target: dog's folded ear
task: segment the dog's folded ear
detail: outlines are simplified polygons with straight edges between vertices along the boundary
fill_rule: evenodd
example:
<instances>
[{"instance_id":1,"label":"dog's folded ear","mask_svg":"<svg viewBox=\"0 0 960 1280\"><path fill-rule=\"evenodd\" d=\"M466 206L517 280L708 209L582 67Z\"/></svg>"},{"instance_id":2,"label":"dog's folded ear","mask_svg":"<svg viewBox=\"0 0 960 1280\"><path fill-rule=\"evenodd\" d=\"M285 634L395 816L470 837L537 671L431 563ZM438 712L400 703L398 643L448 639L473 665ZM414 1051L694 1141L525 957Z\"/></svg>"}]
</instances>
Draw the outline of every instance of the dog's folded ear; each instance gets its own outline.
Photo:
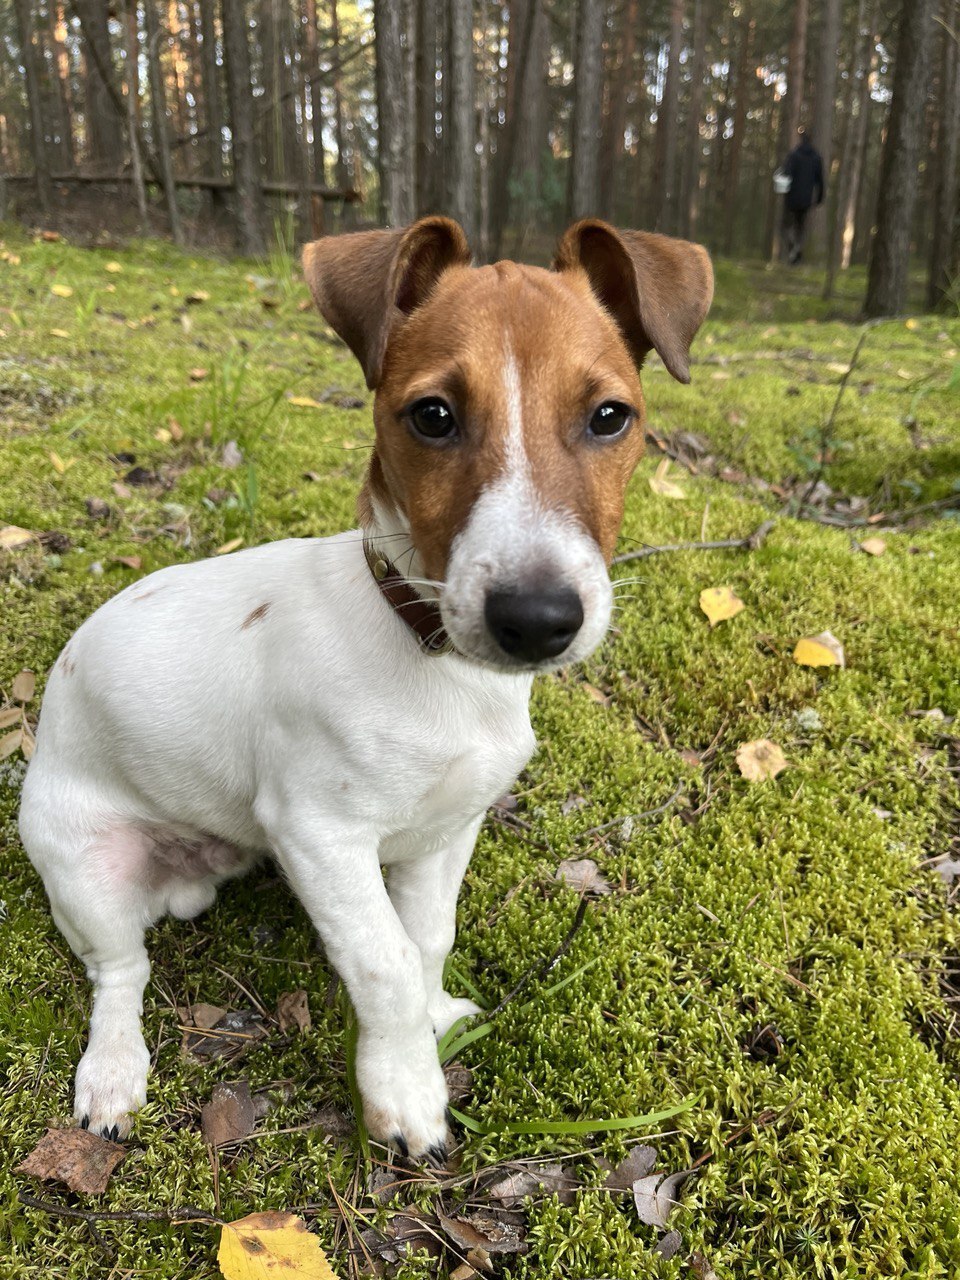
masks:
<instances>
[{"instance_id":1,"label":"dog's folded ear","mask_svg":"<svg viewBox=\"0 0 960 1280\"><path fill-rule=\"evenodd\" d=\"M638 365L652 348L657 351L670 373L681 382L689 382L689 350L693 338L706 316L713 296L713 273L709 255L702 246L658 234L618 230L598 219L586 219L572 225L563 235L557 247L553 265L556 271L584 269L594 294L615 319Z\"/></svg>"},{"instance_id":2,"label":"dog's folded ear","mask_svg":"<svg viewBox=\"0 0 960 1280\"><path fill-rule=\"evenodd\" d=\"M470 263L470 252L465 235L458 223L443 217L427 217L402 230L380 230L327 237L308 244L303 251L304 274L319 311L357 357L371 389L379 383L388 336L395 325L424 302L441 274L450 266Z\"/></svg>"}]
</instances>

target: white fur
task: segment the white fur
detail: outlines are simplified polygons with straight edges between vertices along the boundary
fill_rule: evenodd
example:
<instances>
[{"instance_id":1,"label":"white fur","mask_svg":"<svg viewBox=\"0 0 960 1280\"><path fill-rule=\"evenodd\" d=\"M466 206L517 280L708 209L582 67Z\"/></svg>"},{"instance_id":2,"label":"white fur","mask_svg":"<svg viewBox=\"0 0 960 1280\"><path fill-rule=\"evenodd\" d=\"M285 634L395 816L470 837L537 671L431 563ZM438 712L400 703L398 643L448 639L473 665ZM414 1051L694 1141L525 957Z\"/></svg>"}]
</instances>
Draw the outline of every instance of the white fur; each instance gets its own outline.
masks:
<instances>
[{"instance_id":1,"label":"white fur","mask_svg":"<svg viewBox=\"0 0 960 1280\"><path fill-rule=\"evenodd\" d=\"M168 911L187 916L210 904L218 881L242 871L264 851L274 855L309 912L356 1008L360 1028L357 1071L371 1132L383 1141L402 1136L412 1155L443 1145L446 1091L434 1039L473 1005L450 998L442 989L443 961L453 941L457 892L483 813L511 783L535 746L527 711L530 675L489 671L456 655L424 657L410 632L384 601L367 567L357 531L323 540L283 541L222 558L166 568L124 590L95 613L70 640L49 678L34 757L25 780L20 823L25 848L44 880L57 923L87 968L95 989L90 1039L76 1078L76 1115L98 1130L126 1132L129 1112L144 1102L149 1059L139 1026L142 994L149 972L143 931ZM380 866L388 866L389 893Z\"/></svg>"}]
</instances>

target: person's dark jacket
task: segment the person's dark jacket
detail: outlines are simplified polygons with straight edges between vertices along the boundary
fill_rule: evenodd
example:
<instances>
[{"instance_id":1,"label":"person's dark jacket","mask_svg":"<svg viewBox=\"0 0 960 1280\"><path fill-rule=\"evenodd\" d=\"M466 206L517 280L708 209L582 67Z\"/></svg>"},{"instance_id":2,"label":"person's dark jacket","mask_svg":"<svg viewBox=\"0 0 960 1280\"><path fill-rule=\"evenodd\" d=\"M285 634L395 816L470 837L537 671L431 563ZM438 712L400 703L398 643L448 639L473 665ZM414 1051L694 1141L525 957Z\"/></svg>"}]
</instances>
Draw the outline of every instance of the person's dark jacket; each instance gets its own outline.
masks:
<instances>
[{"instance_id":1,"label":"person's dark jacket","mask_svg":"<svg viewBox=\"0 0 960 1280\"><path fill-rule=\"evenodd\" d=\"M820 154L806 138L788 155L783 171L791 178L791 187L786 196L787 208L793 211L808 210L813 203L820 204L824 198L824 183L822 161Z\"/></svg>"}]
</instances>

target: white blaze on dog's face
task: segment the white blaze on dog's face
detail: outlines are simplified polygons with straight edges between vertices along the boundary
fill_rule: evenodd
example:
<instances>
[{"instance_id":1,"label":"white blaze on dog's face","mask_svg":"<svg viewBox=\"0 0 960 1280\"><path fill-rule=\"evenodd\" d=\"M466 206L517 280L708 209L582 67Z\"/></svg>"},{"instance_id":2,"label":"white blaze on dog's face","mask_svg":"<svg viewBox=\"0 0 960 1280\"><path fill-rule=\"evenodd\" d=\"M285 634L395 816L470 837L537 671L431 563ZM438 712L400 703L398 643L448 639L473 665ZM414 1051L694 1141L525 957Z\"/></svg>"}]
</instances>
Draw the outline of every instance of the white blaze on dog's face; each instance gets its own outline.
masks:
<instances>
[{"instance_id":1,"label":"white blaze on dog's face","mask_svg":"<svg viewBox=\"0 0 960 1280\"><path fill-rule=\"evenodd\" d=\"M595 220L576 224L563 236L552 271L505 262L474 269L459 226L434 217L401 232L374 232L318 241L305 250L305 272L321 311L359 358L375 397L376 445L361 503L361 522L378 532L404 530L416 551L417 568L407 572L444 583L439 595L443 623L460 653L499 669L541 671L584 658L601 642L609 624L612 596L607 570L621 523L626 486L643 449L644 402L636 366L655 347L673 375L687 382L689 346L712 297L712 271L701 247L645 233L619 232Z\"/></svg>"}]
</instances>

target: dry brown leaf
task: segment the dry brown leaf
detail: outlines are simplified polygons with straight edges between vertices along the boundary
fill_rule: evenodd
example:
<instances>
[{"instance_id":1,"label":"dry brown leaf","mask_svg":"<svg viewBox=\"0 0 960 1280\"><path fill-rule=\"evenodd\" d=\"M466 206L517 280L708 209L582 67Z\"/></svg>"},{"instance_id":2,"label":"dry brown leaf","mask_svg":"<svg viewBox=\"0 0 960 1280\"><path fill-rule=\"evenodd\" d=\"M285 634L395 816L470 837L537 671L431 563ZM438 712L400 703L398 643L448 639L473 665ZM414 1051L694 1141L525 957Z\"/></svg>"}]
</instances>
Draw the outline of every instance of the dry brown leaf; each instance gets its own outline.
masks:
<instances>
[{"instance_id":1,"label":"dry brown leaf","mask_svg":"<svg viewBox=\"0 0 960 1280\"><path fill-rule=\"evenodd\" d=\"M31 760L34 754L36 745L36 740L32 731L29 726L25 723L22 729L21 751L24 757L27 761Z\"/></svg>"},{"instance_id":2,"label":"dry brown leaf","mask_svg":"<svg viewBox=\"0 0 960 1280\"><path fill-rule=\"evenodd\" d=\"M605 707L610 705L611 699L610 695L605 693L601 690L588 682L582 681L582 687L590 699L597 704Z\"/></svg>"},{"instance_id":3,"label":"dry brown leaf","mask_svg":"<svg viewBox=\"0 0 960 1280\"><path fill-rule=\"evenodd\" d=\"M209 300L210 294L203 290L195 290L185 295L185 302L190 305L199 305Z\"/></svg>"},{"instance_id":4,"label":"dry brown leaf","mask_svg":"<svg viewBox=\"0 0 960 1280\"><path fill-rule=\"evenodd\" d=\"M244 543L245 539L242 537L237 537L218 547L214 552L215 555L223 555L228 554L240 548Z\"/></svg>"},{"instance_id":5,"label":"dry brown leaf","mask_svg":"<svg viewBox=\"0 0 960 1280\"><path fill-rule=\"evenodd\" d=\"M126 1154L123 1146L100 1137L92 1132L81 1128L63 1129L50 1128L34 1149L17 1168L16 1172L24 1173L42 1180L63 1182L71 1191L84 1194L100 1194L105 1191L111 1174Z\"/></svg>"},{"instance_id":6,"label":"dry brown leaf","mask_svg":"<svg viewBox=\"0 0 960 1280\"><path fill-rule=\"evenodd\" d=\"M698 768L702 766L702 761L698 752L689 748L687 748L680 751L680 757L683 762L690 767Z\"/></svg>"},{"instance_id":7,"label":"dry brown leaf","mask_svg":"<svg viewBox=\"0 0 960 1280\"><path fill-rule=\"evenodd\" d=\"M871 556L877 557L881 556L885 553L887 544L883 538L877 537L870 537L863 540L859 545L860 550Z\"/></svg>"},{"instance_id":8,"label":"dry brown leaf","mask_svg":"<svg viewBox=\"0 0 960 1280\"><path fill-rule=\"evenodd\" d=\"M14 706L0 709L0 729L7 729L12 725L21 721L23 713L22 707Z\"/></svg>"},{"instance_id":9,"label":"dry brown leaf","mask_svg":"<svg viewBox=\"0 0 960 1280\"><path fill-rule=\"evenodd\" d=\"M221 455L221 465L227 469L235 469L243 464L244 459L242 451L235 440L229 440L224 446Z\"/></svg>"},{"instance_id":10,"label":"dry brown leaf","mask_svg":"<svg viewBox=\"0 0 960 1280\"><path fill-rule=\"evenodd\" d=\"M11 755L22 746L23 737L22 728L18 728L0 737L0 761Z\"/></svg>"},{"instance_id":11,"label":"dry brown leaf","mask_svg":"<svg viewBox=\"0 0 960 1280\"><path fill-rule=\"evenodd\" d=\"M168 419L168 429L171 437L174 441L179 442L183 439L183 428L176 419L172 417Z\"/></svg>"},{"instance_id":12,"label":"dry brown leaf","mask_svg":"<svg viewBox=\"0 0 960 1280\"><path fill-rule=\"evenodd\" d=\"M126 484L121 481L113 481L111 487L116 496L123 499L129 499L132 495L132 489Z\"/></svg>"},{"instance_id":13,"label":"dry brown leaf","mask_svg":"<svg viewBox=\"0 0 960 1280\"><path fill-rule=\"evenodd\" d=\"M729 586L705 588L699 595L699 604L701 609L707 617L712 629L720 622L734 617L745 608L744 603Z\"/></svg>"},{"instance_id":14,"label":"dry brown leaf","mask_svg":"<svg viewBox=\"0 0 960 1280\"><path fill-rule=\"evenodd\" d=\"M462 1250L482 1249L491 1254L505 1254L525 1252L527 1248L522 1225L512 1221L503 1221L487 1213L477 1212L469 1216L448 1217L438 1213L439 1223L450 1239Z\"/></svg>"},{"instance_id":15,"label":"dry brown leaf","mask_svg":"<svg viewBox=\"0 0 960 1280\"><path fill-rule=\"evenodd\" d=\"M597 863L591 859L568 859L560 863L555 874L555 878L583 895L603 896L612 893L612 887L608 880L600 873Z\"/></svg>"},{"instance_id":16,"label":"dry brown leaf","mask_svg":"<svg viewBox=\"0 0 960 1280\"><path fill-rule=\"evenodd\" d=\"M759 739L742 744L738 749L736 755L737 764L743 777L750 781L757 781L774 778L786 767L788 763L779 745L767 739Z\"/></svg>"},{"instance_id":17,"label":"dry brown leaf","mask_svg":"<svg viewBox=\"0 0 960 1280\"><path fill-rule=\"evenodd\" d=\"M34 672L25 669L20 671L14 678L11 688L11 694L14 700L20 702L29 702L34 696L36 684Z\"/></svg>"},{"instance_id":18,"label":"dry brown leaf","mask_svg":"<svg viewBox=\"0 0 960 1280\"><path fill-rule=\"evenodd\" d=\"M302 1280L337 1280L316 1236L309 1232L302 1218L282 1212L254 1213L240 1220L223 1225L217 1257L219 1268L226 1280L282 1280L298 1277Z\"/></svg>"},{"instance_id":19,"label":"dry brown leaf","mask_svg":"<svg viewBox=\"0 0 960 1280\"><path fill-rule=\"evenodd\" d=\"M845 657L843 646L828 629L816 636L804 638L797 642L793 654L793 661L799 665L815 667L834 666L845 667Z\"/></svg>"},{"instance_id":20,"label":"dry brown leaf","mask_svg":"<svg viewBox=\"0 0 960 1280\"><path fill-rule=\"evenodd\" d=\"M654 476L648 478L648 483L652 491L658 495L673 499L685 499L687 495L685 491L673 481L667 478L671 460L664 458L657 467Z\"/></svg>"},{"instance_id":21,"label":"dry brown leaf","mask_svg":"<svg viewBox=\"0 0 960 1280\"><path fill-rule=\"evenodd\" d=\"M10 550L18 548L36 540L35 535L30 531L17 526L10 525L0 528L0 550Z\"/></svg>"},{"instance_id":22,"label":"dry brown leaf","mask_svg":"<svg viewBox=\"0 0 960 1280\"><path fill-rule=\"evenodd\" d=\"M45 229L40 231L40 239L45 242L52 243L59 242L62 238L59 232L53 230Z\"/></svg>"},{"instance_id":23,"label":"dry brown leaf","mask_svg":"<svg viewBox=\"0 0 960 1280\"><path fill-rule=\"evenodd\" d=\"M220 1084L214 1087L210 1101L202 1107L201 1124L204 1141L209 1145L215 1147L244 1138L253 1132L255 1124L255 1109L249 1085L245 1080L231 1084Z\"/></svg>"},{"instance_id":24,"label":"dry brown leaf","mask_svg":"<svg viewBox=\"0 0 960 1280\"><path fill-rule=\"evenodd\" d=\"M616 1166L611 1166L604 1158L599 1161L600 1166L609 1170L603 1185L609 1190L631 1191L635 1182L649 1174L656 1162L657 1150L649 1144L640 1144L631 1148L626 1157Z\"/></svg>"},{"instance_id":25,"label":"dry brown leaf","mask_svg":"<svg viewBox=\"0 0 960 1280\"><path fill-rule=\"evenodd\" d=\"M208 376L209 371L205 368L201 367L195 367L189 370L189 381L198 382L205 380Z\"/></svg>"},{"instance_id":26,"label":"dry brown leaf","mask_svg":"<svg viewBox=\"0 0 960 1280\"><path fill-rule=\"evenodd\" d=\"M636 1180L633 1185L634 1199L641 1221L647 1225L663 1228L667 1227L669 1217L677 1203L676 1194L680 1186L689 1176L689 1169L669 1175L651 1174Z\"/></svg>"},{"instance_id":27,"label":"dry brown leaf","mask_svg":"<svg viewBox=\"0 0 960 1280\"><path fill-rule=\"evenodd\" d=\"M124 566L136 571L140 570L142 566L142 560L140 556L136 555L122 556L114 557L114 563Z\"/></svg>"},{"instance_id":28,"label":"dry brown leaf","mask_svg":"<svg viewBox=\"0 0 960 1280\"><path fill-rule=\"evenodd\" d=\"M295 1027L301 1032L306 1032L310 1030L312 1023L309 1009L307 991L300 989L295 991L282 994L278 1000L277 1016L281 1031L286 1032Z\"/></svg>"},{"instance_id":29,"label":"dry brown leaf","mask_svg":"<svg viewBox=\"0 0 960 1280\"><path fill-rule=\"evenodd\" d=\"M486 1189L486 1193L490 1199L497 1202L507 1209L520 1208L525 1198L541 1193L548 1195L557 1195L561 1203L570 1204L574 1202L579 1184L576 1178L566 1171L560 1162L536 1166L523 1167L500 1178Z\"/></svg>"}]
</instances>

